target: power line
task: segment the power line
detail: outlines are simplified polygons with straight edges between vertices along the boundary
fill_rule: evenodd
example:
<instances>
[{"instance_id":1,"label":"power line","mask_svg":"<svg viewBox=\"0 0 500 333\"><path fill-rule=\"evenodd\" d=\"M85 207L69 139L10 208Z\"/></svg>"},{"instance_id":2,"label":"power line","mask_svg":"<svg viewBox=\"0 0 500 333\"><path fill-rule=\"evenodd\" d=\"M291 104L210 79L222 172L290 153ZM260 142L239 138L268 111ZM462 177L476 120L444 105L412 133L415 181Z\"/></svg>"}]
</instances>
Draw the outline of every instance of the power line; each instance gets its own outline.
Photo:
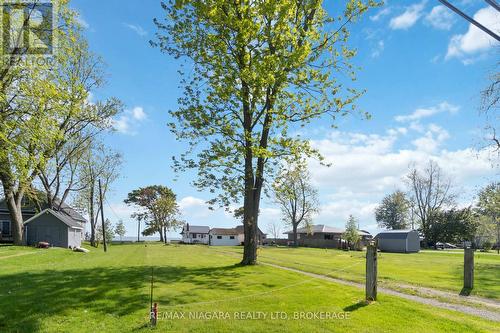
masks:
<instances>
[{"instance_id":1,"label":"power line","mask_svg":"<svg viewBox=\"0 0 500 333\"><path fill-rule=\"evenodd\" d=\"M117 220L121 220L121 219L111 206L107 200L108 199L104 198L104 202L106 203L108 207L117 219Z\"/></svg>"},{"instance_id":2,"label":"power line","mask_svg":"<svg viewBox=\"0 0 500 333\"><path fill-rule=\"evenodd\" d=\"M498 11L500 11L500 5L494 0L484 0Z\"/></svg>"},{"instance_id":3,"label":"power line","mask_svg":"<svg viewBox=\"0 0 500 333\"><path fill-rule=\"evenodd\" d=\"M495 33L487 28L483 25L464 13L456 7L451 4L446 0L439 0L441 3L468 21L475 26L480 29L494 38L498 41L500 41L500 36L499 36ZM489 3L498 10L498 4L494 3L495 4L491 4L491 3L495 1L489 0L484 0Z\"/></svg>"}]
</instances>

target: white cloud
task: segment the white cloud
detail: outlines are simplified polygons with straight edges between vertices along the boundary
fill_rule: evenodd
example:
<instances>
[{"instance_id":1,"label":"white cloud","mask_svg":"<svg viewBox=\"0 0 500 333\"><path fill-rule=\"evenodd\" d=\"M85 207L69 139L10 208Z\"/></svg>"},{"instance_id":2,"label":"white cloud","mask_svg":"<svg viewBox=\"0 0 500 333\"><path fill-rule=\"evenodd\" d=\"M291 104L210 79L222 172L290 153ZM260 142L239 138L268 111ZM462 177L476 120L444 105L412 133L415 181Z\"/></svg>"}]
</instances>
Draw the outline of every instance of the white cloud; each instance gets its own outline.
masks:
<instances>
[{"instance_id":1,"label":"white cloud","mask_svg":"<svg viewBox=\"0 0 500 333\"><path fill-rule=\"evenodd\" d=\"M185 218L189 221L198 218L205 218L215 213L214 211L209 209L209 205L207 204L205 200L191 196L188 196L181 199L178 203L181 212L184 218Z\"/></svg>"},{"instance_id":2,"label":"white cloud","mask_svg":"<svg viewBox=\"0 0 500 333\"><path fill-rule=\"evenodd\" d=\"M136 128L138 127L139 123L147 119L147 115L142 107L137 106L130 110L125 110L123 114L118 117L118 118L113 120L113 128L120 133L127 135L136 135L137 133Z\"/></svg>"},{"instance_id":3,"label":"white cloud","mask_svg":"<svg viewBox=\"0 0 500 333\"><path fill-rule=\"evenodd\" d=\"M130 24L128 23L124 23L124 26L135 32L138 35L142 37L146 36L149 33L139 25Z\"/></svg>"},{"instance_id":4,"label":"white cloud","mask_svg":"<svg viewBox=\"0 0 500 333\"><path fill-rule=\"evenodd\" d=\"M372 51L371 56L372 58L376 58L380 56L384 50L385 46L384 42L383 40L379 40L376 46Z\"/></svg>"},{"instance_id":5,"label":"white cloud","mask_svg":"<svg viewBox=\"0 0 500 333\"><path fill-rule=\"evenodd\" d=\"M451 11L444 6L440 5L432 8L431 12L426 15L425 20L426 23L437 29L444 30L450 30L454 22L454 17Z\"/></svg>"},{"instance_id":6,"label":"white cloud","mask_svg":"<svg viewBox=\"0 0 500 333\"><path fill-rule=\"evenodd\" d=\"M387 16L391 12L391 8L390 7L386 7L378 11L375 15L371 16L370 15L370 20L375 21L377 21L383 17Z\"/></svg>"},{"instance_id":7,"label":"white cloud","mask_svg":"<svg viewBox=\"0 0 500 333\"><path fill-rule=\"evenodd\" d=\"M429 117L439 113L444 113L446 112L452 114L458 112L460 108L445 101L435 106L427 108L419 108L415 110L412 114L408 115L399 115L395 117L396 121L400 122L419 121L420 119ZM413 126L417 126L419 125L414 123Z\"/></svg>"},{"instance_id":8,"label":"white cloud","mask_svg":"<svg viewBox=\"0 0 500 333\"><path fill-rule=\"evenodd\" d=\"M144 108L137 106L139 107L135 107L132 111L132 115L134 119L139 120L143 120L147 118L146 114L143 109Z\"/></svg>"},{"instance_id":9,"label":"white cloud","mask_svg":"<svg viewBox=\"0 0 500 333\"><path fill-rule=\"evenodd\" d=\"M426 0L412 5L406 8L406 10L400 15L392 18L389 24L390 28L395 30L402 29L407 29L413 26L418 20L422 16L422 12L426 4Z\"/></svg>"},{"instance_id":10,"label":"white cloud","mask_svg":"<svg viewBox=\"0 0 500 333\"><path fill-rule=\"evenodd\" d=\"M409 165L423 166L431 159L437 162L456 185L470 189L461 193L469 194L474 186L479 185L495 176L495 171L492 166L488 150L476 150L469 148L450 150L442 149L443 144L449 137L448 131L436 124L421 125L424 130L423 134L406 147L406 135L413 135L421 133L410 129L401 130L395 129L388 130L386 135L372 135L348 132L333 132L324 139L312 141L312 145L321 152L331 167L320 166L317 161L310 161L309 166L313 182L326 197L322 202L322 211L313 223L322 223L343 228L347 215L352 214L359 218L362 227L372 230L376 229L373 210L385 195L397 189L405 189L404 178L408 171ZM462 196L461 201L468 200Z\"/></svg>"},{"instance_id":11,"label":"white cloud","mask_svg":"<svg viewBox=\"0 0 500 333\"><path fill-rule=\"evenodd\" d=\"M495 45L499 44L496 40L475 26L470 24L467 32L463 34L454 35L451 39L448 46L448 50L446 55L446 59L457 57L459 58L477 54L488 50ZM500 12L496 11L493 7L485 7L474 14L474 19L489 29L496 33L500 33Z\"/></svg>"},{"instance_id":12,"label":"white cloud","mask_svg":"<svg viewBox=\"0 0 500 333\"><path fill-rule=\"evenodd\" d=\"M131 132L130 119L126 116L121 116L117 119L113 120L113 128L117 131L123 134L133 134L133 132Z\"/></svg>"},{"instance_id":13,"label":"white cloud","mask_svg":"<svg viewBox=\"0 0 500 333\"><path fill-rule=\"evenodd\" d=\"M446 130L441 127L434 124L430 124L427 131L423 136L412 141L412 144L416 147L417 151L425 152L430 153L436 152L443 142L449 138L449 134Z\"/></svg>"}]
</instances>

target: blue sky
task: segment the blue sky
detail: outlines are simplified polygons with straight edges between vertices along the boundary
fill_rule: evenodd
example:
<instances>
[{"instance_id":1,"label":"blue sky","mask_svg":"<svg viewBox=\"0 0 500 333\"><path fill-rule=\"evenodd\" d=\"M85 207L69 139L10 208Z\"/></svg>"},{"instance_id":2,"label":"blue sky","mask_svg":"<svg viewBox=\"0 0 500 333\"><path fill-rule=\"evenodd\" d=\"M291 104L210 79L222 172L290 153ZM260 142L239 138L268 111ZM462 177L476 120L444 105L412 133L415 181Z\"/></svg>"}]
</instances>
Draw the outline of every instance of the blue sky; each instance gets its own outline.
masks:
<instances>
[{"instance_id":1,"label":"blue sky","mask_svg":"<svg viewBox=\"0 0 500 333\"><path fill-rule=\"evenodd\" d=\"M478 114L481 90L487 85L487 76L496 68L499 57L499 44L435 1L392 1L367 13L362 20L351 26L352 34L350 44L359 50L354 64L361 66L355 86L368 90L358 102L359 108L372 114L372 120L365 120L359 115L348 116L337 121L338 129L333 130L325 120L317 121L304 130L304 134L334 165L328 168L311 163L310 168L314 183L319 189L322 210L314 222L343 227L348 214L353 214L359 218L361 226L371 231L376 231L373 209L383 196L398 188L405 189L402 179L410 163L422 164L434 158L454 181L462 206L472 202L474 191L499 175L491 166L490 153L481 146L485 119ZM168 110L175 109L180 95L178 69L180 63L149 45L156 31L152 18L161 18L163 14L159 1L76 0L71 4L78 12L92 51L102 56L107 66L107 84L101 90L92 92L94 100L113 96L123 100L127 110L115 120L115 132L105 136L106 144L123 153L125 161L120 179L116 182L108 199L106 214L114 221L123 219L130 235L134 235L136 224L129 217L132 210L123 204L126 194L137 187L155 184L167 185L176 192L186 221L195 224L232 227L238 222L221 210L213 212L208 210L205 202L211 196L190 186L193 174L181 174L176 182L170 166L171 156L183 151L187 145L176 141L166 125L169 120ZM480 0L463 0L454 2L489 28L500 32L500 15ZM280 219L279 210L269 198L264 198L260 226L265 231L268 221Z\"/></svg>"}]
</instances>

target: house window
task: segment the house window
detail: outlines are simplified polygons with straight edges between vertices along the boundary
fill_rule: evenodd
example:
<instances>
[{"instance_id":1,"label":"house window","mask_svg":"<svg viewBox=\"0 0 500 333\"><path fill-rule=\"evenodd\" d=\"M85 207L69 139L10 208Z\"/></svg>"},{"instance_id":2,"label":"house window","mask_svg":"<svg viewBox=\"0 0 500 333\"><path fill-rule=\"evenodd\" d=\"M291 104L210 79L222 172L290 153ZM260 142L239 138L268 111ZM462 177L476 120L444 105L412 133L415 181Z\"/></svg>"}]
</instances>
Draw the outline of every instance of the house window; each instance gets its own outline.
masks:
<instances>
[{"instance_id":1,"label":"house window","mask_svg":"<svg viewBox=\"0 0 500 333\"><path fill-rule=\"evenodd\" d=\"M196 234L192 234L192 238L195 239L196 239Z\"/></svg>"},{"instance_id":2,"label":"house window","mask_svg":"<svg viewBox=\"0 0 500 333\"><path fill-rule=\"evenodd\" d=\"M234 236L230 236L230 239L235 239L235 237Z\"/></svg>"},{"instance_id":3,"label":"house window","mask_svg":"<svg viewBox=\"0 0 500 333\"><path fill-rule=\"evenodd\" d=\"M10 221L1 221L0 223L1 235L5 237L10 236L11 236L10 223Z\"/></svg>"},{"instance_id":4,"label":"house window","mask_svg":"<svg viewBox=\"0 0 500 333\"><path fill-rule=\"evenodd\" d=\"M222 236L217 236L217 239L222 239Z\"/></svg>"},{"instance_id":5,"label":"house window","mask_svg":"<svg viewBox=\"0 0 500 333\"><path fill-rule=\"evenodd\" d=\"M328 240L332 240L333 239L333 235L331 234L325 234L324 237L324 239Z\"/></svg>"}]
</instances>

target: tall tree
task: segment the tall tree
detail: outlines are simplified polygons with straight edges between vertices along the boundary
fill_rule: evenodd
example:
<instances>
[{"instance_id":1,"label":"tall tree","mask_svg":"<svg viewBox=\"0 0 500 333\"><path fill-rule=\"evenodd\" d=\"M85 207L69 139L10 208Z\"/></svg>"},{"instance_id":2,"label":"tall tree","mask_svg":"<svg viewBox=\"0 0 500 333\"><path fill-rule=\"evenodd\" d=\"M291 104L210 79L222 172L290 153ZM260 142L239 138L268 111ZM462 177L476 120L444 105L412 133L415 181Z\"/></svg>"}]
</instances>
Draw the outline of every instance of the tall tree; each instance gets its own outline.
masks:
<instances>
[{"instance_id":1,"label":"tall tree","mask_svg":"<svg viewBox=\"0 0 500 333\"><path fill-rule=\"evenodd\" d=\"M243 197L245 238L242 265L255 264L257 259L257 230L259 206L265 179L271 179L279 162L287 156L296 161L304 155L320 158L318 152L311 148L309 142L289 133L289 127L305 125L314 119L326 115L333 119L354 109L354 102L361 93L353 89L345 89L335 75L344 73L354 78L354 69L349 60L357 53L346 44L349 36L348 26L371 6L375 5L374 1L346 0L344 6L337 6L335 16L331 18L323 7L323 1L312 0L298 1L283 0L253 1L244 0L238 1L219 0L199 1L170 0L161 4L167 15L165 20L154 19L158 28L157 39L152 45L177 58L186 57L192 69L183 75L184 96L179 99L179 108L171 113L176 122L169 125L177 137L189 141L192 147L174 164L176 171L197 168L199 177L193 185L219 194L209 203L227 206L232 202L239 202Z\"/></svg>"},{"instance_id":2,"label":"tall tree","mask_svg":"<svg viewBox=\"0 0 500 333\"><path fill-rule=\"evenodd\" d=\"M420 229L425 239L433 222L433 217L444 208L453 208L456 196L452 191L451 180L445 177L442 170L435 161L430 160L424 170L418 170L416 167L412 167L406 177L406 180L409 188L410 200L414 203L415 213L419 221Z\"/></svg>"},{"instance_id":3,"label":"tall tree","mask_svg":"<svg viewBox=\"0 0 500 333\"><path fill-rule=\"evenodd\" d=\"M273 186L275 200L281 210L284 222L292 227L294 246L298 246L297 237L297 230L300 225L309 226L314 215L319 212L319 208L318 195L317 191L311 184L310 174L304 166L296 165L283 170L276 179Z\"/></svg>"},{"instance_id":4,"label":"tall tree","mask_svg":"<svg viewBox=\"0 0 500 333\"><path fill-rule=\"evenodd\" d=\"M182 223L179 218L179 209L176 200L176 195L170 188L160 185L155 185L137 189L130 192L124 202L128 205L134 206L140 209L131 216L140 222L144 221L146 226L142 233L145 236L159 233L160 241L164 242L168 231L181 225Z\"/></svg>"},{"instance_id":5,"label":"tall tree","mask_svg":"<svg viewBox=\"0 0 500 333\"><path fill-rule=\"evenodd\" d=\"M494 182L489 184L479 192L479 198L477 206L480 213L485 217L490 220L495 227L496 233L497 253L500 253L500 182Z\"/></svg>"},{"instance_id":6,"label":"tall tree","mask_svg":"<svg viewBox=\"0 0 500 333\"><path fill-rule=\"evenodd\" d=\"M358 230L358 225L357 227L358 222L356 218L352 215L350 215L346 223L345 230L344 234L343 235L344 239L346 240L348 244L348 248L353 249L355 249L357 244L360 239L360 236Z\"/></svg>"},{"instance_id":7,"label":"tall tree","mask_svg":"<svg viewBox=\"0 0 500 333\"><path fill-rule=\"evenodd\" d=\"M488 87L481 92L482 102L481 100L480 112L485 116L486 120L485 131L487 134L486 138L489 146L491 146L498 156L500 155L500 133L498 133L498 126L500 118L499 111L498 113L500 98L500 72L498 72L498 66L500 63L497 63L496 70L494 73L490 75L490 81Z\"/></svg>"},{"instance_id":8,"label":"tall tree","mask_svg":"<svg viewBox=\"0 0 500 333\"><path fill-rule=\"evenodd\" d=\"M74 133L79 133L83 128L104 126L110 118L100 113L100 107L86 105L89 92L83 78L88 77L95 79L97 67L87 66L86 61L90 56L73 12L68 8L67 1L55 1L57 15L52 32L58 40L56 51L51 61L18 61L2 63L2 67L0 93L0 177L6 201L11 217L14 243L18 245L22 244L23 230L23 222L21 210L21 204L27 191L32 188L32 183L53 157L62 149ZM111 107L107 115L111 116L117 111ZM110 105L115 103L109 100Z\"/></svg>"},{"instance_id":9,"label":"tall tree","mask_svg":"<svg viewBox=\"0 0 500 333\"><path fill-rule=\"evenodd\" d=\"M80 161L80 176L86 185L82 190L78 191L75 201L75 204L79 209L87 214L90 224L90 242L92 246L96 246L96 234L99 223L99 217L100 211L98 182L101 180L103 200L106 200L106 197L113 183L118 179L120 170L122 163L122 156L118 153L112 150L100 143L94 140L91 145L90 149L86 150L84 155Z\"/></svg>"},{"instance_id":10,"label":"tall tree","mask_svg":"<svg viewBox=\"0 0 500 333\"><path fill-rule=\"evenodd\" d=\"M408 221L410 204L406 197L405 193L399 190L383 198L382 203L375 209L375 215L378 225L382 228L395 230L407 228L409 224Z\"/></svg>"}]
</instances>

